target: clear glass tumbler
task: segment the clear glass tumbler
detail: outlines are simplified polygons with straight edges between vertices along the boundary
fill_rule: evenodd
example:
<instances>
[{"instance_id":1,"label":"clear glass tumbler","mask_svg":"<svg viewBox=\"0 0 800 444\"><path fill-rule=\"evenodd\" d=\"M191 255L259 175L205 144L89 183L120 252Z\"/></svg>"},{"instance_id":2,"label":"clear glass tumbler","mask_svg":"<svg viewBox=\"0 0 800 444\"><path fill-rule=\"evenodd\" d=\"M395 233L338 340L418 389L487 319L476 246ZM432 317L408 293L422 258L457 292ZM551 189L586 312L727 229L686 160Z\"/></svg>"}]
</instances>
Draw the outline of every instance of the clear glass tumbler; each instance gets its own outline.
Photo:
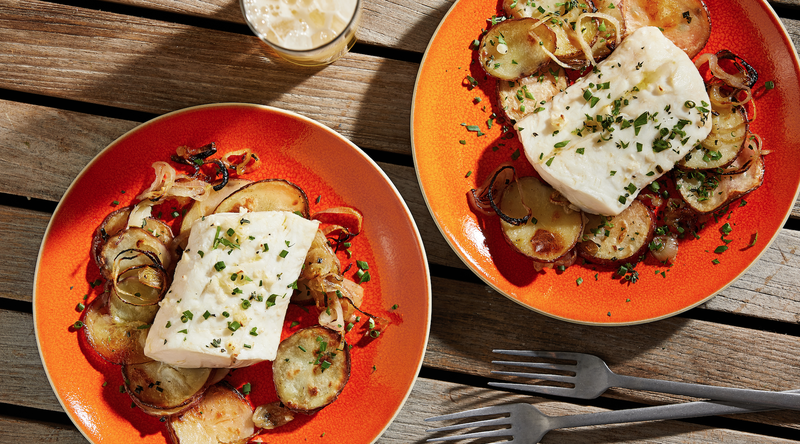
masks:
<instances>
[{"instance_id":1,"label":"clear glass tumbler","mask_svg":"<svg viewBox=\"0 0 800 444\"><path fill-rule=\"evenodd\" d=\"M261 40L276 51L282 58L299 65L312 66L330 64L348 52L356 42L356 31L361 19L362 0L240 0L242 12L249 27Z\"/></svg>"}]
</instances>

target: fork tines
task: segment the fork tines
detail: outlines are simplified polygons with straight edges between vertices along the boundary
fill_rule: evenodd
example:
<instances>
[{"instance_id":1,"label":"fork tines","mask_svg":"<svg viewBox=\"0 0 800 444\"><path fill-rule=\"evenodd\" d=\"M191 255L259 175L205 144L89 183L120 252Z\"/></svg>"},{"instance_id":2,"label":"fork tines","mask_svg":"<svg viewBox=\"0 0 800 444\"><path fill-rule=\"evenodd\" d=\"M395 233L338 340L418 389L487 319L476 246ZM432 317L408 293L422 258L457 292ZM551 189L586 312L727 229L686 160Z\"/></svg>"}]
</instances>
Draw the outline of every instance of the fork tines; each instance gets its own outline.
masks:
<instances>
[{"instance_id":1,"label":"fork tines","mask_svg":"<svg viewBox=\"0 0 800 444\"><path fill-rule=\"evenodd\" d=\"M533 385L523 383L489 382L489 386L537 393L555 395L563 395L566 390L570 390L572 388L542 385ZM561 364L538 362L510 361L492 361L493 364L509 366L515 366L536 369L561 371L574 373L576 369L576 363L568 364ZM551 382L574 383L575 376L571 375L561 375L549 373L537 373L502 371L494 370L490 373L501 375L543 380ZM557 352L518 350L493 350L494 353L511 355L524 357L569 360L573 358L577 362L577 354Z\"/></svg>"},{"instance_id":2,"label":"fork tines","mask_svg":"<svg viewBox=\"0 0 800 444\"><path fill-rule=\"evenodd\" d=\"M426 430L427 433L433 433L472 428L499 426L511 426L512 420L508 408L504 406L492 406L469 410L451 414L438 416L424 419L426 422L450 420L488 416L505 415L499 418L489 419L457 424L436 428ZM510 427L501 429L475 432L459 435L429 438L427 442L460 440L467 439L490 438L508 436L512 435Z\"/></svg>"}]
</instances>

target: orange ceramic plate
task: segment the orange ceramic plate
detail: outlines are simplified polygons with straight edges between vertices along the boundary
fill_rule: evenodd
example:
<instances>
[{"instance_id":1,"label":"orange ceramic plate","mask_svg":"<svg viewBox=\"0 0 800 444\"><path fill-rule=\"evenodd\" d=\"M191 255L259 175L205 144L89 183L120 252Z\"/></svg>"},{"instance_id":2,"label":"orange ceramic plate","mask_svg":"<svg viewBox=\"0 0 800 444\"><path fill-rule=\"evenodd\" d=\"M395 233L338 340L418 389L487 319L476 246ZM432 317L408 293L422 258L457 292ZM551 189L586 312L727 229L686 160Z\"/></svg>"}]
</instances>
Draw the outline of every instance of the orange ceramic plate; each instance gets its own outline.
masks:
<instances>
[{"instance_id":1,"label":"orange ceramic plate","mask_svg":"<svg viewBox=\"0 0 800 444\"><path fill-rule=\"evenodd\" d=\"M369 443L375 441L397 414L411 390L422 361L428 335L430 315L430 282L424 249L415 224L403 200L385 174L359 148L330 129L297 114L262 106L239 104L222 104L189 108L154 119L125 134L99 154L76 179L63 198L51 220L38 259L34 298L34 320L40 353L52 385L67 414L92 443L169 443L164 424L131 406L131 399L119 390L122 380L119 366L104 363L71 326L80 318L75 306L98 295L102 287L91 286L101 276L89 256L92 233L105 216L119 206L127 205L153 181L152 162L169 159L179 145L200 146L215 141L220 153L250 147L263 161L262 169L245 176L252 179L285 178L301 186L309 196L312 212L338 206L350 206L361 210L364 216L363 231L353 240L353 260L367 260L372 279L363 284L365 291L364 311L390 318L392 323L377 340L362 340L363 331L353 330L346 337L354 345L351 378L338 400L312 417L299 416L294 422L263 435L271 443L319 442L336 443ZM250 401L255 405L276 400L269 363L235 371L228 379L236 387L251 383ZM315 323L316 316L290 305L283 337L300 328Z\"/></svg>"},{"instance_id":2,"label":"orange ceramic plate","mask_svg":"<svg viewBox=\"0 0 800 444\"><path fill-rule=\"evenodd\" d=\"M706 301L740 276L763 253L785 223L797 195L800 173L796 166L800 145L795 132L800 126L798 75L800 68L795 50L781 23L765 0L706 0L712 23L712 34L704 52L727 48L745 59L759 71L759 87L772 80L777 87L757 100L758 114L751 130L763 137L765 149L772 152L765 157L766 177L763 185L745 198L747 205L734 209L730 218L706 225L700 239L682 242L676 265L669 267L641 263L636 269L641 279L635 284L622 283L612 271L576 265L561 273L552 270L536 273L528 259L512 251L503 239L497 218L478 216L468 207L468 191L477 187L503 162L512 161L522 176L534 172L518 149L522 148L515 136L504 139L500 124L487 125L491 113L501 114L494 100L495 81L484 74L471 44L491 24L486 21L503 9L497 0L458 0L444 18L428 48L418 75L412 109L412 140L415 165L426 202L443 235L462 260L490 286L515 301L538 312L564 320L587 324L626 325L652 321L673 315ZM733 226L729 248L723 255L713 251L722 244L720 228L726 222ZM468 131L463 124L479 126L484 136ZM478 83L471 89L469 76ZM748 246L757 234L755 246Z\"/></svg>"}]
</instances>

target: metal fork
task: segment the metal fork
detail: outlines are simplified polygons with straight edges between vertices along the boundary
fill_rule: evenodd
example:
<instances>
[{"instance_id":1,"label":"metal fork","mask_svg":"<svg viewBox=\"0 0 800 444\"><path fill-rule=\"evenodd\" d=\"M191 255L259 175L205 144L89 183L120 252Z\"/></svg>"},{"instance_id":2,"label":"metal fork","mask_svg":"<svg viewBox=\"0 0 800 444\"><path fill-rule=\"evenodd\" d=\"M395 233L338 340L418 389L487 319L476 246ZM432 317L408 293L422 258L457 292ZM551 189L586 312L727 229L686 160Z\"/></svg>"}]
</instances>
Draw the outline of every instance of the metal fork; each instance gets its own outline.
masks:
<instances>
[{"instance_id":1,"label":"metal fork","mask_svg":"<svg viewBox=\"0 0 800 444\"><path fill-rule=\"evenodd\" d=\"M527 357L575 361L577 364L558 364L510 361L493 361L493 364L573 372L575 376L548 374L500 371L491 371L496 374L530 378L574 384L574 387L560 387L519 383L489 382L491 386L541 394L587 399L595 399L611 387L617 387L674 394L767 407L800 410L800 393L776 392L705 385L619 375L611 371L603 360L593 355L580 353L509 350L492 350L496 353Z\"/></svg>"},{"instance_id":2,"label":"metal fork","mask_svg":"<svg viewBox=\"0 0 800 444\"><path fill-rule=\"evenodd\" d=\"M427 442L485 438L498 438L513 437L512 442L534 443L539 442L546 433L553 429L656 420L671 420L707 416L747 413L772 410L768 408L749 408L723 403L702 401L632 409L563 416L547 416L530 404L518 403L481 408L424 419L427 422L503 415L503 417L458 424L426 430L428 434L470 428L505 426L501 429L478 431L464 434L429 438ZM800 394L800 390L782 392Z\"/></svg>"}]
</instances>

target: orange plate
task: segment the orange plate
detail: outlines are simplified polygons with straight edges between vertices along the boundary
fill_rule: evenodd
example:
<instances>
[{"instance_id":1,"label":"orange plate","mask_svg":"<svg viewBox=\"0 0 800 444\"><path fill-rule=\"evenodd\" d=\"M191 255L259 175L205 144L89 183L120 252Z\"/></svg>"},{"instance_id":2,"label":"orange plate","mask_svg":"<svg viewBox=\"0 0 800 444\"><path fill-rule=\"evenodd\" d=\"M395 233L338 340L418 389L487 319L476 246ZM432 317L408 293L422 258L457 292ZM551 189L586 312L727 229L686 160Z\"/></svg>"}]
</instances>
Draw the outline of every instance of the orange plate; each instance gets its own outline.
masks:
<instances>
[{"instance_id":1,"label":"orange plate","mask_svg":"<svg viewBox=\"0 0 800 444\"><path fill-rule=\"evenodd\" d=\"M502 13L501 3L496 0L460 0L455 3L439 27L426 52L417 78L412 113L412 140L415 165L426 202L444 237L469 268L497 291L528 308L559 319L585 324L626 325L647 322L671 316L706 301L740 276L766 249L783 225L796 198L800 176L796 163L800 147L792 131L800 127L798 75L800 68L795 50L781 23L765 0L706 0L712 22L712 34L704 52L728 48L754 66L760 74L758 88L766 81L775 81L776 88L757 100L758 115L751 129L763 137L765 149L773 152L765 157L766 179L760 188L746 197L747 205L733 210L732 218L709 224L701 232L701 239L682 242L676 265L669 267L641 263L637 268L641 279L635 284L620 283L613 271L581 265L569 267L563 274L550 269L536 274L529 260L511 250L504 240L496 217L477 216L468 207L468 191L479 186L499 164L510 160L521 146L516 137L504 140L499 123L488 128L487 121L493 111L501 115L494 99L495 82L483 72L470 45L490 24L486 20ZM713 252L721 244L720 226L727 222L734 226L728 251L720 255ZM534 174L523 154L512 162L520 173ZM485 136L467 131L462 124L479 125ZM479 86L470 90L467 75L475 79ZM755 246L747 247L757 232L758 236Z\"/></svg>"},{"instance_id":2,"label":"orange plate","mask_svg":"<svg viewBox=\"0 0 800 444\"><path fill-rule=\"evenodd\" d=\"M50 222L38 258L33 304L36 333L40 353L51 383L63 407L83 434L93 443L169 443L163 422L131 407L131 398L118 390L123 383L119 366L104 363L71 326L80 318L76 308L86 294L91 301L103 288L90 285L101 275L89 255L92 233L105 216L119 206L127 205L153 181L152 162L169 159L179 145L201 146L213 141L222 153L250 147L263 161L261 169L245 176L251 179L284 178L301 186L309 196L312 212L335 206L351 206L363 211L365 228L353 241L353 260L367 260L373 279L363 284L365 292L364 310L393 321L377 340L361 340L364 331L352 330L346 337L354 345L351 378L338 400L312 417L299 416L294 422L263 435L271 443L319 442L336 443L369 443L375 441L395 417L410 392L422 362L429 330L431 304L430 280L423 246L416 226L403 200L381 169L355 145L328 128L299 115L269 107L243 104L223 104L194 107L164 115L133 129L106 148L79 175L64 196ZM255 405L276 400L268 362L236 371L227 378L236 388L251 382L251 402ZM292 304L287 315L283 336L315 322L315 316ZM301 324L290 327L295 319Z\"/></svg>"}]
</instances>

